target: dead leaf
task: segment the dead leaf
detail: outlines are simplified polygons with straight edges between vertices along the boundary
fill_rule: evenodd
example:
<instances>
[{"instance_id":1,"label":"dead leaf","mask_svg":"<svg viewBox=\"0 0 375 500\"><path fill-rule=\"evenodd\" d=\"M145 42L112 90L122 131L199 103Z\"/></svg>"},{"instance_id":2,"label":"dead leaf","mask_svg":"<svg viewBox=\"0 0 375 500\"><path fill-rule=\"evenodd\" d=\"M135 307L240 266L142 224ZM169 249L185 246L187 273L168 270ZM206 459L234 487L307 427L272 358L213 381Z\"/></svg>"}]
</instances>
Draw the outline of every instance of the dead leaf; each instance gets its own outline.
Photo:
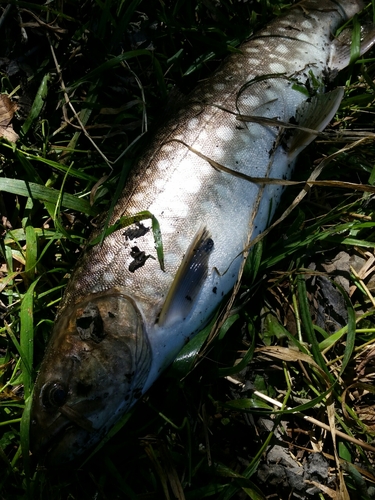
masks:
<instances>
[{"instance_id":1,"label":"dead leaf","mask_svg":"<svg viewBox=\"0 0 375 500\"><path fill-rule=\"evenodd\" d=\"M17 104L10 99L7 94L0 94L0 137L3 137L11 142L16 142L19 137L14 131L11 122L13 118L14 114L17 109Z\"/></svg>"}]
</instances>

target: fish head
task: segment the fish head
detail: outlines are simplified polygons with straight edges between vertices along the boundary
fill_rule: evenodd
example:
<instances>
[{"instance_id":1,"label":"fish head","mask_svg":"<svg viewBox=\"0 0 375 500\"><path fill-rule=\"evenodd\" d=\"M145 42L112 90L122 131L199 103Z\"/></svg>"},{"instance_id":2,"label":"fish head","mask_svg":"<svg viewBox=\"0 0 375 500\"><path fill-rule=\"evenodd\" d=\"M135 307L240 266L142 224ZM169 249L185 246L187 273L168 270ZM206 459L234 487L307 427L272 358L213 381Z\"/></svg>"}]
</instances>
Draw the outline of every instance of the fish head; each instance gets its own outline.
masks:
<instances>
[{"instance_id":1,"label":"fish head","mask_svg":"<svg viewBox=\"0 0 375 500\"><path fill-rule=\"evenodd\" d=\"M44 359L34 389L31 413L30 435L32 453L49 467L73 461L95 445L143 393L143 388L149 372L151 363L151 352L141 313L133 299L117 290L112 290L92 295L73 305L68 305L60 312Z\"/></svg>"}]
</instances>

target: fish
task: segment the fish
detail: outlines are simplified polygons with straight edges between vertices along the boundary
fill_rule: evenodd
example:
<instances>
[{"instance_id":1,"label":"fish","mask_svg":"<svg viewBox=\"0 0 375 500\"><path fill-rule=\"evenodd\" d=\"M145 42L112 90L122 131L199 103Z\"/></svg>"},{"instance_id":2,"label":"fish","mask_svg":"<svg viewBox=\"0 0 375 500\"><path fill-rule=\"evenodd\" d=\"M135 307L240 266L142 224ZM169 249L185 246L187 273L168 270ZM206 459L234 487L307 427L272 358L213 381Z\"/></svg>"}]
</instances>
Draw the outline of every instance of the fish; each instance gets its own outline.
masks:
<instances>
[{"instance_id":1,"label":"fish","mask_svg":"<svg viewBox=\"0 0 375 500\"><path fill-rule=\"evenodd\" d=\"M180 108L157 132L134 169L122 194L108 220L94 231L69 281L58 311L49 343L34 387L30 423L31 448L33 455L50 467L71 463L92 449L147 391L174 359L183 346L208 323L238 280L250 242L269 225L283 190L281 183L266 183L266 179L290 179L297 156L332 120L344 95L341 87L325 92L336 74L350 63L350 28L335 37L336 30L363 8L361 0L303 0L254 35L224 61L216 73L197 87ZM370 27L363 32L360 53L365 53L375 42L375 31Z\"/></svg>"}]
</instances>

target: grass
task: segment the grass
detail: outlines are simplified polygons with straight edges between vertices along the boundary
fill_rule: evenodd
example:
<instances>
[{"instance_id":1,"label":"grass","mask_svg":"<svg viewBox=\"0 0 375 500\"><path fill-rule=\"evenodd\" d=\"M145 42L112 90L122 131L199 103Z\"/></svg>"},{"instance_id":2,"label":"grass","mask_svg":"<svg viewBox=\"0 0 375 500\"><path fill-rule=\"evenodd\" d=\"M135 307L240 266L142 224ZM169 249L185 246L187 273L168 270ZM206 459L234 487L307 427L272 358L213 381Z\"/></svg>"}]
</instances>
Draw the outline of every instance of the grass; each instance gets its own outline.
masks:
<instances>
[{"instance_id":1,"label":"grass","mask_svg":"<svg viewBox=\"0 0 375 500\"><path fill-rule=\"evenodd\" d=\"M263 498L276 492L286 499L291 492L260 480L267 471L264 455L268 445L285 443L296 464L307 463L318 450L332 468L332 481L319 481L327 485L316 498L373 498L374 466L371 449L375 431L372 354L375 340L373 283L375 231L373 194L342 183L375 185L373 129L375 61L370 53L338 76L338 83L346 86L346 95L331 130L340 131L335 140L320 139L301 155L294 178L303 181L323 158L326 165L319 180L341 182L312 187L296 209L252 250L237 299L214 339L206 343L212 328L206 328L187 347L172 366L116 429L116 438L101 443L100 449L79 470L50 472L34 470L28 459L28 422L31 391L64 287L98 214L113 206L125 183L129 171L147 139L145 132L156 125L166 106L171 114L179 98L177 89L186 92L215 69L219 61L262 24L288 6L284 1L238 2L160 2L124 1L34 4L14 0L3 10L1 60L1 94L8 94L19 106L11 124L20 137L15 146L3 140L0 144L0 209L2 216L0 302L2 322L0 332L0 494L4 499L161 498ZM302 189L297 185L289 187L278 210L279 217ZM352 134L362 130L363 138Z\"/></svg>"}]
</instances>

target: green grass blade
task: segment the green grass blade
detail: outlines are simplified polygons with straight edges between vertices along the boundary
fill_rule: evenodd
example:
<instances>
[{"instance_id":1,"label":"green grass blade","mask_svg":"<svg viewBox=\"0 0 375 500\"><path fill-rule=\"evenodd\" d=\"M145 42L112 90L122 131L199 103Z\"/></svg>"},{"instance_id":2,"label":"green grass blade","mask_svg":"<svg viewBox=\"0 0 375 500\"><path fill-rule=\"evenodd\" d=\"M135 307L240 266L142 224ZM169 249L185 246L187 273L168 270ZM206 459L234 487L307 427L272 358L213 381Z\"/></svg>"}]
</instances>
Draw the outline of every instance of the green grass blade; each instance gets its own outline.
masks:
<instances>
[{"instance_id":1,"label":"green grass blade","mask_svg":"<svg viewBox=\"0 0 375 500\"><path fill-rule=\"evenodd\" d=\"M33 365L34 337L34 322L33 318L34 300L34 294L35 288L40 278L37 278L30 286L26 293L22 298L20 316L20 321L21 325L20 330L20 345L23 355L23 377L25 400L30 396L33 384L33 375L31 369Z\"/></svg>"},{"instance_id":2,"label":"green grass blade","mask_svg":"<svg viewBox=\"0 0 375 500\"><path fill-rule=\"evenodd\" d=\"M30 419L32 399L32 395L31 393L26 401L24 410L22 416L20 426L20 439L24 468L26 482L26 486L28 493L28 498L30 498L30 482L31 476L30 457L29 453L30 447Z\"/></svg>"},{"instance_id":3,"label":"green grass blade","mask_svg":"<svg viewBox=\"0 0 375 500\"><path fill-rule=\"evenodd\" d=\"M303 274L299 274L296 279L297 279L297 283L298 297L301 317L305 332L307 341L311 346L312 355L314 360L320 367L328 376L331 381L332 377L329 371L319 348L319 344L316 338L310 313L309 305L307 297L307 291L306 286L305 279Z\"/></svg>"},{"instance_id":4,"label":"green grass blade","mask_svg":"<svg viewBox=\"0 0 375 500\"><path fill-rule=\"evenodd\" d=\"M50 78L50 74L48 72L43 78L36 95L31 109L29 114L21 128L22 133L25 135L27 134L34 121L38 118L43 107L47 96L48 88L48 82Z\"/></svg>"},{"instance_id":5,"label":"green grass blade","mask_svg":"<svg viewBox=\"0 0 375 500\"><path fill-rule=\"evenodd\" d=\"M16 179L0 178L0 191L16 194L21 196L30 197L38 200L55 204L57 203L60 195L59 191L53 188L49 188L32 182L28 182ZM61 199L61 206L70 209L89 215L95 215L99 212L95 207L91 207L88 201L79 198L68 193L63 193Z\"/></svg>"}]
</instances>

